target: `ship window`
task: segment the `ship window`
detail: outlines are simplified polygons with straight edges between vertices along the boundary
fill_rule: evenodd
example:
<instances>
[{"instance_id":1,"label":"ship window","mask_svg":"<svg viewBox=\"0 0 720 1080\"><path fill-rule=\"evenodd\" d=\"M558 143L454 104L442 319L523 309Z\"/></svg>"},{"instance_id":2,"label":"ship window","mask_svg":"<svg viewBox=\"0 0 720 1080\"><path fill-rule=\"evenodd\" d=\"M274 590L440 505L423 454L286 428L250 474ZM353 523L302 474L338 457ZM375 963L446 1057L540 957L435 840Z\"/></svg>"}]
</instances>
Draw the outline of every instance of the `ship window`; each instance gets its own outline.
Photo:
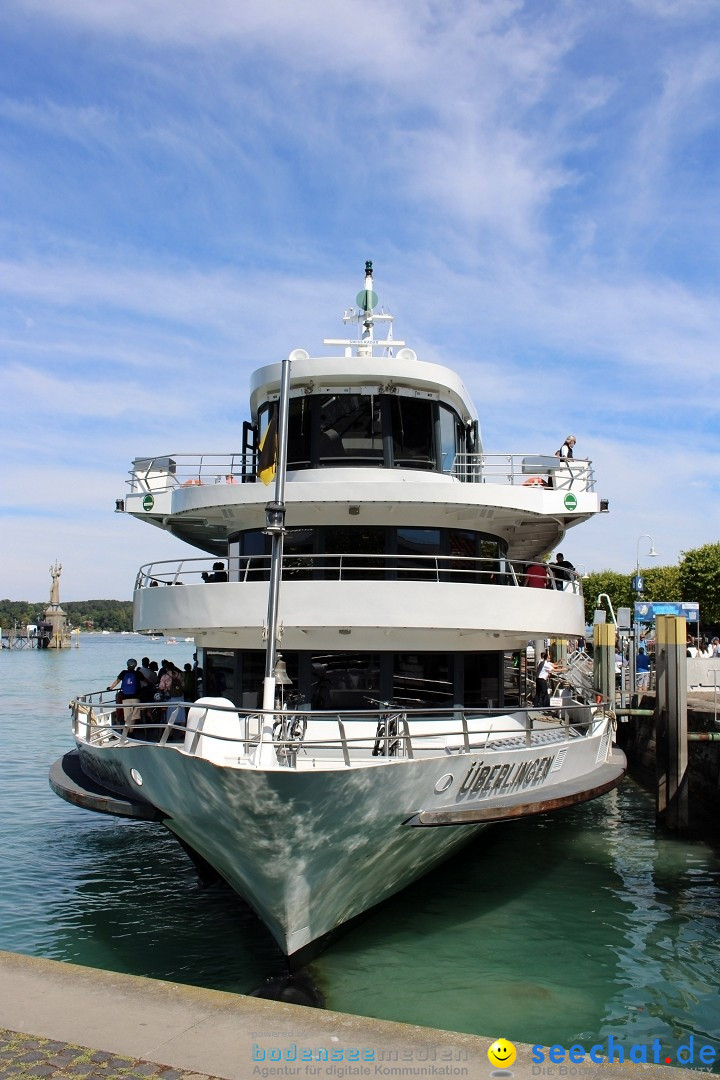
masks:
<instances>
[{"instance_id":1,"label":"ship window","mask_svg":"<svg viewBox=\"0 0 720 1080\"><path fill-rule=\"evenodd\" d=\"M488 708L502 704L500 674L504 654L490 653L474 653L464 656L464 702L466 708Z\"/></svg>"},{"instance_id":2,"label":"ship window","mask_svg":"<svg viewBox=\"0 0 720 1080\"><path fill-rule=\"evenodd\" d=\"M436 460L434 445L434 417L437 406L435 402L404 397L394 397L391 402L393 457L395 467L431 469L435 468Z\"/></svg>"},{"instance_id":3,"label":"ship window","mask_svg":"<svg viewBox=\"0 0 720 1080\"><path fill-rule=\"evenodd\" d=\"M457 415L445 405L440 404L439 410L441 453L441 470L445 473L452 472L456 454L464 448L460 437L464 435L464 430L459 423Z\"/></svg>"},{"instance_id":4,"label":"ship window","mask_svg":"<svg viewBox=\"0 0 720 1080\"><path fill-rule=\"evenodd\" d=\"M241 676L241 704L244 709L255 709L261 707L266 655L264 651L248 651L241 654L242 671Z\"/></svg>"},{"instance_id":5,"label":"ship window","mask_svg":"<svg viewBox=\"0 0 720 1080\"><path fill-rule=\"evenodd\" d=\"M291 398L289 402L287 464L288 469L308 468L311 462L311 398L307 396L299 398Z\"/></svg>"},{"instance_id":6,"label":"ship window","mask_svg":"<svg viewBox=\"0 0 720 1080\"><path fill-rule=\"evenodd\" d=\"M506 544L497 538L470 530L391 526L345 525L291 528L287 530L284 551L284 577L290 578L324 577L328 579L393 579L463 581L490 584L508 584L503 560ZM229 539L228 550L230 580L268 580L270 564L270 538L260 529L233 534Z\"/></svg>"},{"instance_id":7,"label":"ship window","mask_svg":"<svg viewBox=\"0 0 720 1080\"><path fill-rule=\"evenodd\" d=\"M230 580L238 581L249 580L267 580L269 576L269 552L270 548L269 539L262 530L249 530L244 532L236 534L229 538L228 547Z\"/></svg>"},{"instance_id":8,"label":"ship window","mask_svg":"<svg viewBox=\"0 0 720 1080\"><path fill-rule=\"evenodd\" d=\"M286 531L284 542L283 571L283 577L294 580L311 578L313 573L314 532L313 528L291 528Z\"/></svg>"},{"instance_id":9,"label":"ship window","mask_svg":"<svg viewBox=\"0 0 720 1080\"><path fill-rule=\"evenodd\" d=\"M443 564L446 572L444 579L453 582L470 582L489 583L494 566L483 562L477 562L474 557L477 552L477 537L475 533L463 530L449 530L448 537L448 554L450 558Z\"/></svg>"},{"instance_id":10,"label":"ship window","mask_svg":"<svg viewBox=\"0 0 720 1080\"><path fill-rule=\"evenodd\" d=\"M386 529L382 527L368 526L332 526L322 530L325 552L325 556L322 561L325 569L325 577L337 578L340 574L344 580L382 577L385 565L386 537Z\"/></svg>"},{"instance_id":11,"label":"ship window","mask_svg":"<svg viewBox=\"0 0 720 1080\"><path fill-rule=\"evenodd\" d=\"M397 533L397 553L399 557L396 561L398 579L437 580L438 560L428 559L428 556L439 555L441 550L441 530L422 528L398 528Z\"/></svg>"},{"instance_id":12,"label":"ship window","mask_svg":"<svg viewBox=\"0 0 720 1080\"><path fill-rule=\"evenodd\" d=\"M205 666L204 670L205 686L205 693L211 696L227 697L236 704L235 692L236 688L235 653L231 650L220 650L206 649L204 656Z\"/></svg>"},{"instance_id":13,"label":"ship window","mask_svg":"<svg viewBox=\"0 0 720 1080\"><path fill-rule=\"evenodd\" d=\"M367 698L378 698L380 685L380 659L378 654L370 653L332 653L334 654L313 655L311 659L311 708L320 710L327 709L337 709L356 710L372 708L372 704Z\"/></svg>"},{"instance_id":14,"label":"ship window","mask_svg":"<svg viewBox=\"0 0 720 1080\"><path fill-rule=\"evenodd\" d=\"M379 398L375 395L342 394L338 393L321 396L316 401L318 413L318 445L317 454L320 465L330 466L347 464L348 458L368 464L382 465L382 437Z\"/></svg>"},{"instance_id":15,"label":"ship window","mask_svg":"<svg viewBox=\"0 0 720 1080\"><path fill-rule=\"evenodd\" d=\"M453 702L453 684L451 658L448 654L426 653L396 654L394 664L393 701L398 704L404 704L410 707L442 707Z\"/></svg>"}]
</instances>

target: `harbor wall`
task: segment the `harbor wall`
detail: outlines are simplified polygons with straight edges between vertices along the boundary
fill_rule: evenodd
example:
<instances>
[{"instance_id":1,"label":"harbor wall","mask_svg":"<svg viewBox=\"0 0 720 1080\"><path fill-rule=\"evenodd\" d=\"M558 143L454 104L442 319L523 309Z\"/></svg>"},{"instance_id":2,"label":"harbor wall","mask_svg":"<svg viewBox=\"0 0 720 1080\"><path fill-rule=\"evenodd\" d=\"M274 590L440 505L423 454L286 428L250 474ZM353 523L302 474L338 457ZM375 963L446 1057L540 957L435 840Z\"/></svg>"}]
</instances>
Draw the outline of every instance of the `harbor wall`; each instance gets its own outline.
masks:
<instances>
[{"instance_id":1,"label":"harbor wall","mask_svg":"<svg viewBox=\"0 0 720 1080\"><path fill-rule=\"evenodd\" d=\"M720 741L688 741L688 762L689 826L691 831L704 834L713 833L720 836ZM656 791L656 716L632 716L618 723L617 743L626 753L630 775L649 790ZM717 696L711 691L704 696L689 694L687 702L687 733L720 733L720 692ZM655 710L655 692L645 692L633 696L633 707Z\"/></svg>"}]
</instances>

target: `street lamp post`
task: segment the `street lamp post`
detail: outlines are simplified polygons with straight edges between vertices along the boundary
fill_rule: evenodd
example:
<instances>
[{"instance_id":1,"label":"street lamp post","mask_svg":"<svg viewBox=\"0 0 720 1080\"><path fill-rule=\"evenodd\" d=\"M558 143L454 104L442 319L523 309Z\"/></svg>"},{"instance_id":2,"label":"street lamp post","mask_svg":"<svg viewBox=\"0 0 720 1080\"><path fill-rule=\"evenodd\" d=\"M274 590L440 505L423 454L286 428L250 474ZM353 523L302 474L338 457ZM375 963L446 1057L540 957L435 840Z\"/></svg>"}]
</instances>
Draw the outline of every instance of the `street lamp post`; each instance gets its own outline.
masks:
<instances>
[{"instance_id":1,"label":"street lamp post","mask_svg":"<svg viewBox=\"0 0 720 1080\"><path fill-rule=\"evenodd\" d=\"M640 553L640 546L642 539L648 539L651 545L650 550L647 554L650 557L658 557L659 553L655 550L653 537L648 534L643 534L637 539L636 554L636 571L634 588L636 592L640 593L643 591L642 580L640 577L639 565Z\"/></svg>"},{"instance_id":2,"label":"street lamp post","mask_svg":"<svg viewBox=\"0 0 720 1080\"><path fill-rule=\"evenodd\" d=\"M644 583L640 573L639 563L640 555L640 544L643 539L648 539L650 542L650 551L647 553L648 557L658 557L659 553L655 550L653 537L648 534L643 534L637 539L636 552L636 573L633 582L633 587L637 595L640 596L644 590ZM630 638L629 678L632 693L636 686L636 650L637 648L635 624L633 620Z\"/></svg>"}]
</instances>

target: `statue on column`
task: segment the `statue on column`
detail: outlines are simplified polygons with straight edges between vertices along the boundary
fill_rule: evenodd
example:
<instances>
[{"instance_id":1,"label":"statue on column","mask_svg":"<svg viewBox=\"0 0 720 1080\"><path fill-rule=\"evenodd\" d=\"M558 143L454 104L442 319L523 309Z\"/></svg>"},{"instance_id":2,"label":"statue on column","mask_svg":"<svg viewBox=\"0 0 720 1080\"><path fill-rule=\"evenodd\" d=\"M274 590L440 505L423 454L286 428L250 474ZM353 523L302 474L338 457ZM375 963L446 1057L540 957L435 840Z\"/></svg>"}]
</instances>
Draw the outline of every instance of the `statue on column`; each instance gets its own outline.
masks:
<instances>
[{"instance_id":1,"label":"statue on column","mask_svg":"<svg viewBox=\"0 0 720 1080\"><path fill-rule=\"evenodd\" d=\"M56 562L55 565L50 567L50 572L52 579L52 583L49 602L51 606L59 606L59 580L62 570L62 565Z\"/></svg>"}]
</instances>

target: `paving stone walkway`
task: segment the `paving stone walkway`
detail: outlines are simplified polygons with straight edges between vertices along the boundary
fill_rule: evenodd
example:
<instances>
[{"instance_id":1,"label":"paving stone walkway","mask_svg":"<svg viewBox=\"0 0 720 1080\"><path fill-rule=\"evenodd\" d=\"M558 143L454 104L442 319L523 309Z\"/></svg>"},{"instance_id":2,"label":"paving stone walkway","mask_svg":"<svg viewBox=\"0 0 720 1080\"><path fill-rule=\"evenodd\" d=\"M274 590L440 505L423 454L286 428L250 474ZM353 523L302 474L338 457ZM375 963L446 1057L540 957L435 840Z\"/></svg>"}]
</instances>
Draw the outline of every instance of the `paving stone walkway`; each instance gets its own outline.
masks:
<instances>
[{"instance_id":1,"label":"paving stone walkway","mask_svg":"<svg viewBox=\"0 0 720 1080\"><path fill-rule=\"evenodd\" d=\"M0 1079L7 1080L18 1078L48 1078L58 1080L217 1080L205 1074L193 1073L158 1064L43 1038L28 1035L0 1028Z\"/></svg>"}]
</instances>

